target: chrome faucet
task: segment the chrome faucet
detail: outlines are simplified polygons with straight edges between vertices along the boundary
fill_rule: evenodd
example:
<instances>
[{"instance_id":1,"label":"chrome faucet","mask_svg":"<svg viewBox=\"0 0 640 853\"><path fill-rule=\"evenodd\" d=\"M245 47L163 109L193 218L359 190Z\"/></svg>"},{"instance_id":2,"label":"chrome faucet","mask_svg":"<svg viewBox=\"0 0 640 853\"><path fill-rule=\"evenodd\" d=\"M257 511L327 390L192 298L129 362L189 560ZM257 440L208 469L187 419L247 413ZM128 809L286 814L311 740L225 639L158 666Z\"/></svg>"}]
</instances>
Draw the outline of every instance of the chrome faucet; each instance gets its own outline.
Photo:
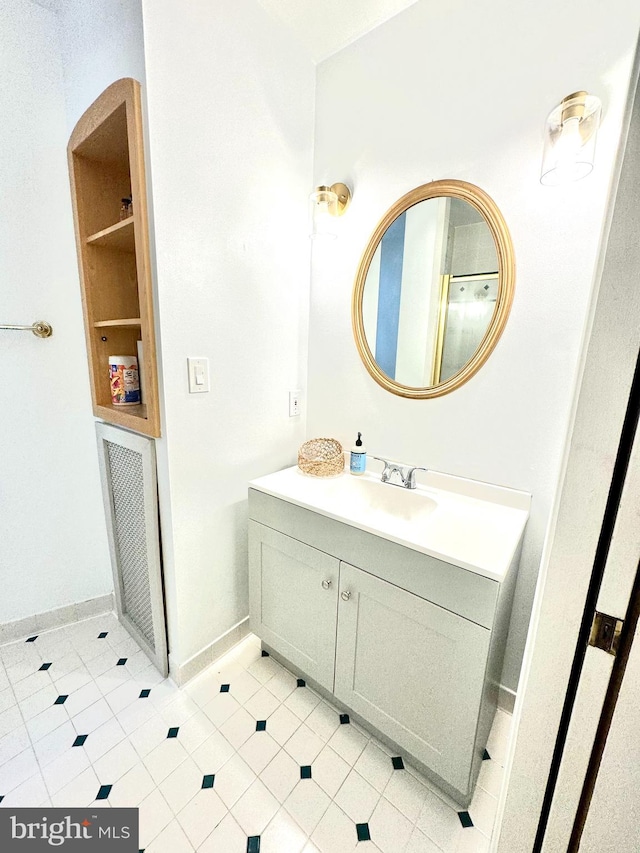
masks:
<instances>
[{"instance_id":1,"label":"chrome faucet","mask_svg":"<svg viewBox=\"0 0 640 853\"><path fill-rule=\"evenodd\" d=\"M416 489L415 472L419 470L427 471L426 468L418 466L407 466L397 463L391 462L383 458L374 456L373 457L384 464L384 468L382 472L381 479L381 483L387 483L409 489ZM399 484L393 480L396 475L400 480Z\"/></svg>"}]
</instances>

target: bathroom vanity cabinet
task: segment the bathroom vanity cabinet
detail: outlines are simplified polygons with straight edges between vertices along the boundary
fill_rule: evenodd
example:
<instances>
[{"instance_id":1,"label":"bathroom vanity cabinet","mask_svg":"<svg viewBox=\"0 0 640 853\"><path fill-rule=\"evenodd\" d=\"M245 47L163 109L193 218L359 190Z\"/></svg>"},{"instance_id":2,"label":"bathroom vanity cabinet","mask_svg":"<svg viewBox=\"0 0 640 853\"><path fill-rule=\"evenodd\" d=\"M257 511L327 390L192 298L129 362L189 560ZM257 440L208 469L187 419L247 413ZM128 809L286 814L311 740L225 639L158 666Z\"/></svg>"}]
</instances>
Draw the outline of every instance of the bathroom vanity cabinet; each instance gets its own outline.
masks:
<instances>
[{"instance_id":1,"label":"bathroom vanity cabinet","mask_svg":"<svg viewBox=\"0 0 640 853\"><path fill-rule=\"evenodd\" d=\"M469 805L495 711L519 549L503 582L493 580L252 488L249 492L250 629L262 639L264 646L416 765L462 805Z\"/></svg>"}]
</instances>

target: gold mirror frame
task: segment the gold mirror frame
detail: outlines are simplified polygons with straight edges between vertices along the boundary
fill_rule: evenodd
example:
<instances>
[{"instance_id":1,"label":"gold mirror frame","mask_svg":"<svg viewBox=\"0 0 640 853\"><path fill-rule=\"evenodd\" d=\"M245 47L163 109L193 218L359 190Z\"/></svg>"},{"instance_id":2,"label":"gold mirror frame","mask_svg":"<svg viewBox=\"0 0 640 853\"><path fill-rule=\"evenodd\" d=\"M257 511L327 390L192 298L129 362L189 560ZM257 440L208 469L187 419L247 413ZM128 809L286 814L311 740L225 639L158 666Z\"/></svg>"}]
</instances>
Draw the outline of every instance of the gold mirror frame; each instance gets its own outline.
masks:
<instances>
[{"instance_id":1,"label":"gold mirror frame","mask_svg":"<svg viewBox=\"0 0 640 853\"><path fill-rule=\"evenodd\" d=\"M352 326L357 348L367 370L376 382L391 393L411 399L426 399L444 395L460 387L470 379L486 361L498 342L508 318L513 300L515 281L515 258L510 234L503 216L494 201L480 188L465 181L453 180L439 180L417 187L403 196L390 208L376 227L361 259L355 281L352 299ZM488 226L493 237L497 253L499 282L495 309L490 324L475 353L462 369L445 381L436 385L419 388L402 384L390 378L379 367L367 343L364 328L362 306L364 287L371 262L379 243L387 229L398 216L419 202L439 197L451 197L466 201L480 212Z\"/></svg>"}]
</instances>

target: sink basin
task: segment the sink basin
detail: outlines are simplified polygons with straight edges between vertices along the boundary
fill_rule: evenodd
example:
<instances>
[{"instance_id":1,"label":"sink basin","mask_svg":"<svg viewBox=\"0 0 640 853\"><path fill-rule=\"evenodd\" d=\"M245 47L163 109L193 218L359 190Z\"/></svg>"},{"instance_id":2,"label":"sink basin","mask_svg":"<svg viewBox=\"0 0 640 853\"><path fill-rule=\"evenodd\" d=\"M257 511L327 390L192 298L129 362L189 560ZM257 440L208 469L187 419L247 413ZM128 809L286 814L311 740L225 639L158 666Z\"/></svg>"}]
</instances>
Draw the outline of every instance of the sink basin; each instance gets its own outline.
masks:
<instances>
[{"instance_id":1,"label":"sink basin","mask_svg":"<svg viewBox=\"0 0 640 853\"><path fill-rule=\"evenodd\" d=\"M381 482L379 475L369 473L355 477L346 472L335 478L316 478L305 475L295 466L252 481L249 487L326 516L499 581L504 579L520 541L529 513L531 496L524 492L430 471L421 475L421 482L414 491Z\"/></svg>"},{"instance_id":2,"label":"sink basin","mask_svg":"<svg viewBox=\"0 0 640 853\"><path fill-rule=\"evenodd\" d=\"M347 517L360 518L365 523L391 524L414 523L422 523L437 507L435 496L422 489L409 490L384 484L370 477L341 475L341 477L323 481L320 487L324 492L323 497L332 502L333 512ZM317 484L313 483L313 490L317 491Z\"/></svg>"}]
</instances>

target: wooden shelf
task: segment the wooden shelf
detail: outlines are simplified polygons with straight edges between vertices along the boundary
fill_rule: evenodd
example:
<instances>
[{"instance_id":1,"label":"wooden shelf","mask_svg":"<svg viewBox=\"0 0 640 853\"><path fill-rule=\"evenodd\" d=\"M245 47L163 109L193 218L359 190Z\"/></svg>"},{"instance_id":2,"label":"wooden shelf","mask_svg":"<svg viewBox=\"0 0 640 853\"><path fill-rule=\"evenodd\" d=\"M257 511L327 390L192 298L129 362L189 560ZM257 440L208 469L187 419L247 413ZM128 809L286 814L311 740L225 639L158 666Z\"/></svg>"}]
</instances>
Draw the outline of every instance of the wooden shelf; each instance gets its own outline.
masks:
<instances>
[{"instance_id":1,"label":"wooden shelf","mask_svg":"<svg viewBox=\"0 0 640 853\"><path fill-rule=\"evenodd\" d=\"M98 407L103 411L106 411L112 413L125 415L129 417L142 418L146 418L147 414L146 405L142 404L129 406L121 406L110 404Z\"/></svg>"},{"instance_id":2,"label":"wooden shelf","mask_svg":"<svg viewBox=\"0 0 640 853\"><path fill-rule=\"evenodd\" d=\"M94 328L121 327L130 327L141 326L141 318L120 319L109 320L94 322L93 324Z\"/></svg>"},{"instance_id":3,"label":"wooden shelf","mask_svg":"<svg viewBox=\"0 0 640 853\"><path fill-rule=\"evenodd\" d=\"M93 410L94 416L113 424L150 436L154 436L153 427L148 418L147 406L143 404L136 406L115 406L112 404L96 405Z\"/></svg>"},{"instance_id":4,"label":"wooden shelf","mask_svg":"<svg viewBox=\"0 0 640 853\"><path fill-rule=\"evenodd\" d=\"M150 254L149 245L140 85L130 77L111 84L85 112L74 129L68 144L68 156L93 407L94 416L152 437L160 437L160 427ZM145 389L145 405L127 407L112 405L108 360L113 353L135 356L141 339L144 359L140 367ZM122 201L124 197L133 199L135 214L118 221Z\"/></svg>"},{"instance_id":5,"label":"wooden shelf","mask_svg":"<svg viewBox=\"0 0 640 853\"><path fill-rule=\"evenodd\" d=\"M87 237L86 242L88 245L105 247L131 253L135 253L134 224L134 216L132 215L126 219L118 222L111 226Z\"/></svg>"}]
</instances>

